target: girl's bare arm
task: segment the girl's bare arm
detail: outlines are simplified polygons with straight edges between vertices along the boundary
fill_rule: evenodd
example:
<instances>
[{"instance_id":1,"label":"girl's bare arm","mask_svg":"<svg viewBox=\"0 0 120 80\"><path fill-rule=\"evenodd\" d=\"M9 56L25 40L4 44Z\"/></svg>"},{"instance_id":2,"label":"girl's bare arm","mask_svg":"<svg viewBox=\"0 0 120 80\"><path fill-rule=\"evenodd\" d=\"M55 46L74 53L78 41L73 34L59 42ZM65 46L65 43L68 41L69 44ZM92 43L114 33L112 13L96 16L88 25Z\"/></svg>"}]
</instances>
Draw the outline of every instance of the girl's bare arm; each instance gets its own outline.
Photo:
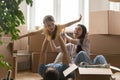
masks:
<instances>
[{"instance_id":1,"label":"girl's bare arm","mask_svg":"<svg viewBox=\"0 0 120 80\"><path fill-rule=\"evenodd\" d=\"M80 15L79 19L69 22L63 25L63 26L68 27L80 21L81 21L82 17L82 15Z\"/></svg>"},{"instance_id":2,"label":"girl's bare arm","mask_svg":"<svg viewBox=\"0 0 120 80\"><path fill-rule=\"evenodd\" d=\"M43 29L38 30L33 32L30 32L19 37L19 39L26 37L31 36L43 31Z\"/></svg>"},{"instance_id":3,"label":"girl's bare arm","mask_svg":"<svg viewBox=\"0 0 120 80\"><path fill-rule=\"evenodd\" d=\"M45 64L46 59L45 56L48 46L49 41L45 38L43 42L40 54L40 58L39 63L41 64Z\"/></svg>"}]
</instances>

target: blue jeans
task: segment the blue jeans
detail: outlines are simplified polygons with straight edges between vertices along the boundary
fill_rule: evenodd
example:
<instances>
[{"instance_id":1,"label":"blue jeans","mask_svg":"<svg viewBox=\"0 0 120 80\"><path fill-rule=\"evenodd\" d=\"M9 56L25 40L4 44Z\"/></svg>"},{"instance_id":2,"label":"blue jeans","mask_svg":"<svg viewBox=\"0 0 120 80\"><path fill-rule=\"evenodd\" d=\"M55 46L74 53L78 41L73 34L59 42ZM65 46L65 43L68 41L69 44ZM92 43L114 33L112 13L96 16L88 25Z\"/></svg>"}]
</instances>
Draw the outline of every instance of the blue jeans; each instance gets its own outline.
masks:
<instances>
[{"instance_id":1,"label":"blue jeans","mask_svg":"<svg viewBox=\"0 0 120 80\"><path fill-rule=\"evenodd\" d=\"M89 64L107 64L107 62L104 56L102 55L97 55L93 60L93 62L85 51L80 51L76 56L76 57L74 61L75 64L80 64L82 62L87 62Z\"/></svg>"}]
</instances>

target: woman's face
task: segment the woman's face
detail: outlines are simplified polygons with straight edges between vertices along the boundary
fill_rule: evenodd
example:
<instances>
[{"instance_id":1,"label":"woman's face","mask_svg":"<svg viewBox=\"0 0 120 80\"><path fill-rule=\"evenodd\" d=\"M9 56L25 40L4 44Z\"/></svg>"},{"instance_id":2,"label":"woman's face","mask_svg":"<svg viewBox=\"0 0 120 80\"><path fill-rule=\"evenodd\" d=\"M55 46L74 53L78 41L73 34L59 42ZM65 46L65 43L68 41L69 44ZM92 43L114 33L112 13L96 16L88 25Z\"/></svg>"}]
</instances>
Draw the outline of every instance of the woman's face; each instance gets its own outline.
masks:
<instances>
[{"instance_id":1,"label":"woman's face","mask_svg":"<svg viewBox=\"0 0 120 80\"><path fill-rule=\"evenodd\" d=\"M49 32L53 32L55 28L55 26L54 21L46 21L48 22L44 22L46 23L44 24L47 29Z\"/></svg>"},{"instance_id":2,"label":"woman's face","mask_svg":"<svg viewBox=\"0 0 120 80\"><path fill-rule=\"evenodd\" d=\"M79 38L82 34L82 27L81 26L77 26L74 31L74 33L73 33L75 38Z\"/></svg>"}]
</instances>

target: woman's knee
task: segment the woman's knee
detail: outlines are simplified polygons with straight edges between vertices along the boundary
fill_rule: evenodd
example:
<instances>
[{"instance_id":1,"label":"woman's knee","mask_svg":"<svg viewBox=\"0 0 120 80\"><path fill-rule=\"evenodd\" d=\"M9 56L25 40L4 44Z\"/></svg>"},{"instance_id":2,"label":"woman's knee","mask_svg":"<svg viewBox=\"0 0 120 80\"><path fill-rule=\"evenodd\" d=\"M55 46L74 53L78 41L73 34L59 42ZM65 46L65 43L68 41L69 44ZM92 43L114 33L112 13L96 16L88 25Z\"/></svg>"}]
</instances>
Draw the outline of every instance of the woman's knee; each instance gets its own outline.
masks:
<instances>
[{"instance_id":1,"label":"woman's knee","mask_svg":"<svg viewBox=\"0 0 120 80\"><path fill-rule=\"evenodd\" d=\"M85 51L80 51L77 55L75 61L76 64L81 64L79 63L83 62L91 63L91 61L89 57Z\"/></svg>"},{"instance_id":2,"label":"woman's knee","mask_svg":"<svg viewBox=\"0 0 120 80\"><path fill-rule=\"evenodd\" d=\"M79 56L83 56L81 57L87 56L87 53L85 51L81 51L76 55Z\"/></svg>"},{"instance_id":3,"label":"woman's knee","mask_svg":"<svg viewBox=\"0 0 120 80\"><path fill-rule=\"evenodd\" d=\"M101 60L105 60L105 57L102 55L97 55L97 57L96 55L97 59Z\"/></svg>"},{"instance_id":4,"label":"woman's knee","mask_svg":"<svg viewBox=\"0 0 120 80\"><path fill-rule=\"evenodd\" d=\"M107 62L104 56L102 55L97 55L94 60L94 63L97 64L107 64Z\"/></svg>"}]
</instances>

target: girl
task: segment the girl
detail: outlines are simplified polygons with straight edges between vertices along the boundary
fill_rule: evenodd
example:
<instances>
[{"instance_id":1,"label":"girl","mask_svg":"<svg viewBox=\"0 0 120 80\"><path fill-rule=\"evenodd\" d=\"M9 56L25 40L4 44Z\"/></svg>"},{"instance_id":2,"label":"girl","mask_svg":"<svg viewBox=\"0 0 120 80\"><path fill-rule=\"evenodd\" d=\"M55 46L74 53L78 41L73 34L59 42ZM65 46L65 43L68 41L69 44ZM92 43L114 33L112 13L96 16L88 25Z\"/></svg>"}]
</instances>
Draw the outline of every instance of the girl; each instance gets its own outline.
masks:
<instances>
[{"instance_id":1,"label":"girl","mask_svg":"<svg viewBox=\"0 0 120 80\"><path fill-rule=\"evenodd\" d=\"M47 46L50 40L53 39L51 40L58 39L59 42L57 43L60 43L61 49L62 52L65 53L66 53L65 56L66 57L67 55L67 51L65 46L64 42L61 37L60 34L64 28L71 26L71 25L76 23L80 21L82 17L81 14L79 18L79 19L69 22L65 24L55 24L55 21L53 16L49 15L45 16L43 20L44 26L43 28L37 31L26 34L22 36L20 36L20 38L28 36L34 35L42 31L45 36L45 37L42 47L40 55L40 62L39 60L40 64L44 64L45 63L45 59L43 58L45 58L45 54L47 50ZM70 63L70 59L68 57L67 59L65 58L62 59L64 59L63 62L69 61Z\"/></svg>"}]
</instances>

